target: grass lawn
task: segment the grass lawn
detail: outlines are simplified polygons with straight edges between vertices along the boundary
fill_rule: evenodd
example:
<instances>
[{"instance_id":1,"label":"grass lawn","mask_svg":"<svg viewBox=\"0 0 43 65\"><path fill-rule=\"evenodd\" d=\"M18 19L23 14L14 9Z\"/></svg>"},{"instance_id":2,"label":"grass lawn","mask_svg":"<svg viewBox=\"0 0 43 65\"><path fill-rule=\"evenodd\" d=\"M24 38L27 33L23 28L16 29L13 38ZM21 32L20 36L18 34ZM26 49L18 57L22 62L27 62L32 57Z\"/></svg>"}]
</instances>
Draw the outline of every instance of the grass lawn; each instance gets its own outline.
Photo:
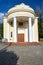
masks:
<instances>
[{"instance_id":1,"label":"grass lawn","mask_svg":"<svg viewBox=\"0 0 43 65\"><path fill-rule=\"evenodd\" d=\"M40 38L40 42L43 42L43 38Z\"/></svg>"},{"instance_id":2,"label":"grass lawn","mask_svg":"<svg viewBox=\"0 0 43 65\"><path fill-rule=\"evenodd\" d=\"M1 42L2 42L1 38L0 41Z\"/></svg>"}]
</instances>

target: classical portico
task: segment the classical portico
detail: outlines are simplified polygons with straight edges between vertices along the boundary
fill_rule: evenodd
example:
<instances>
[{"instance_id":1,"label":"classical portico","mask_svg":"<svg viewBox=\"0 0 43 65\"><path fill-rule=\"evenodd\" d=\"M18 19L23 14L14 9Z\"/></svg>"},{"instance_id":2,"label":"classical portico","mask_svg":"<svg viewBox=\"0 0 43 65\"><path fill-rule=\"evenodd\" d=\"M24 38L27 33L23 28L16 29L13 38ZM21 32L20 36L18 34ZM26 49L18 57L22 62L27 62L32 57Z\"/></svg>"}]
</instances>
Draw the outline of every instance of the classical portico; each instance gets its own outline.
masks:
<instances>
[{"instance_id":1,"label":"classical portico","mask_svg":"<svg viewBox=\"0 0 43 65\"><path fill-rule=\"evenodd\" d=\"M7 38L8 40L8 42L38 42L38 17L36 17L34 10L30 7L22 3L23 4L17 5L9 10L7 13L7 17L6 15L3 20L4 30L4 38ZM6 33L6 31L7 31L7 32Z\"/></svg>"}]
</instances>

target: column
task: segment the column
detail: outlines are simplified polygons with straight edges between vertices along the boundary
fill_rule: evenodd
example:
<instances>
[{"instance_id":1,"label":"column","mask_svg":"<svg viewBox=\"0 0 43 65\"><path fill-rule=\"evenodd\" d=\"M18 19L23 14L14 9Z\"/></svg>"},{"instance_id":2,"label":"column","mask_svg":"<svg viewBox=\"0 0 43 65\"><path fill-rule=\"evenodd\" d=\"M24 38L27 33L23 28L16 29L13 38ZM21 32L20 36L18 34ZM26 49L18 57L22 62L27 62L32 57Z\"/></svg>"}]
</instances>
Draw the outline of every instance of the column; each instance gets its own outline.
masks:
<instances>
[{"instance_id":1,"label":"column","mask_svg":"<svg viewBox=\"0 0 43 65\"><path fill-rule=\"evenodd\" d=\"M32 22L30 17L28 21L29 25L29 42L32 42Z\"/></svg>"},{"instance_id":2,"label":"column","mask_svg":"<svg viewBox=\"0 0 43 65\"><path fill-rule=\"evenodd\" d=\"M34 19L32 22L32 40L34 43Z\"/></svg>"},{"instance_id":3,"label":"column","mask_svg":"<svg viewBox=\"0 0 43 65\"><path fill-rule=\"evenodd\" d=\"M38 17L35 17L34 26L35 38L35 42L38 42Z\"/></svg>"},{"instance_id":4,"label":"column","mask_svg":"<svg viewBox=\"0 0 43 65\"><path fill-rule=\"evenodd\" d=\"M7 21L7 17L4 17L3 22L3 38L6 38L8 41L9 43L9 22Z\"/></svg>"},{"instance_id":5,"label":"column","mask_svg":"<svg viewBox=\"0 0 43 65\"><path fill-rule=\"evenodd\" d=\"M17 26L16 17L14 17L14 42L17 42Z\"/></svg>"},{"instance_id":6,"label":"column","mask_svg":"<svg viewBox=\"0 0 43 65\"><path fill-rule=\"evenodd\" d=\"M7 25L7 18L5 16L3 19L3 38L7 38L7 32L6 34L7 29L5 28L7 28L6 23Z\"/></svg>"},{"instance_id":7,"label":"column","mask_svg":"<svg viewBox=\"0 0 43 65\"><path fill-rule=\"evenodd\" d=\"M10 28L9 30L10 26L9 22L7 22L7 34L8 42L10 42L9 38L10 40Z\"/></svg>"},{"instance_id":8,"label":"column","mask_svg":"<svg viewBox=\"0 0 43 65\"><path fill-rule=\"evenodd\" d=\"M28 39L29 36L28 31L28 22L26 22L26 26L25 33L25 42L26 42L30 41Z\"/></svg>"}]
</instances>

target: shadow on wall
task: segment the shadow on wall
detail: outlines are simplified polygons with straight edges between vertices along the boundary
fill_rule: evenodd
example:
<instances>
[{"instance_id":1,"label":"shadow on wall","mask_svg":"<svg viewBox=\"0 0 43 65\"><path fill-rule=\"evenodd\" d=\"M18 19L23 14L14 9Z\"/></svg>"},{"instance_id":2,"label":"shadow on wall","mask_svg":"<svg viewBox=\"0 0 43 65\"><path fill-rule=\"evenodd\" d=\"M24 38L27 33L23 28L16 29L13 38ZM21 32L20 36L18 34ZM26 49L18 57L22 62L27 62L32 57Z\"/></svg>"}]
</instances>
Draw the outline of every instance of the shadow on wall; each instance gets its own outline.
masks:
<instances>
[{"instance_id":1,"label":"shadow on wall","mask_svg":"<svg viewBox=\"0 0 43 65\"><path fill-rule=\"evenodd\" d=\"M17 65L17 62L19 58L16 54L11 51L9 52L5 50L7 49L2 50L4 49L0 50L0 65Z\"/></svg>"}]
</instances>

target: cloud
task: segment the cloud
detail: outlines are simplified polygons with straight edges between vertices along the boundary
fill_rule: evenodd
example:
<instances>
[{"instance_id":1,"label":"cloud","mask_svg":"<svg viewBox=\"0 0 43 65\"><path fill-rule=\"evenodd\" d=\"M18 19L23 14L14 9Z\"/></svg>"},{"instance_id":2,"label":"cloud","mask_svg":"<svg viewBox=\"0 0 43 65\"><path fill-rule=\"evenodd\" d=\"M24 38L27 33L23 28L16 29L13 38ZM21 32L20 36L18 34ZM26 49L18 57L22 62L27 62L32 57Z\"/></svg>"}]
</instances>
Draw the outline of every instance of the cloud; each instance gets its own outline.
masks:
<instances>
[{"instance_id":1,"label":"cloud","mask_svg":"<svg viewBox=\"0 0 43 65\"><path fill-rule=\"evenodd\" d=\"M1 19L4 15L5 14L0 12L0 17Z\"/></svg>"},{"instance_id":2,"label":"cloud","mask_svg":"<svg viewBox=\"0 0 43 65\"><path fill-rule=\"evenodd\" d=\"M4 13L1 13L0 11L0 23L4 22L3 21L3 19Z\"/></svg>"}]
</instances>

